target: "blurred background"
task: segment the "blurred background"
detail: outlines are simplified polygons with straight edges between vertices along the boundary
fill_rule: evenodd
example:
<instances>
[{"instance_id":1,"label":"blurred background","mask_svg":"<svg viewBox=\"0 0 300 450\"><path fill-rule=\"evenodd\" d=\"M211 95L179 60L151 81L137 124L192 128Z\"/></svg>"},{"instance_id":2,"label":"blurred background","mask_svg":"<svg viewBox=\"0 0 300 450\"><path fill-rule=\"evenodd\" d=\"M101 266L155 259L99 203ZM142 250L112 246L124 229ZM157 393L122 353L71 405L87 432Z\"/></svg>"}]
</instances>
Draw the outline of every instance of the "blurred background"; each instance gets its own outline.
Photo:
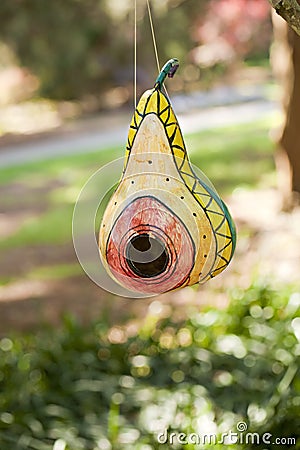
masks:
<instances>
[{"instance_id":1,"label":"blurred background","mask_svg":"<svg viewBox=\"0 0 300 450\"><path fill-rule=\"evenodd\" d=\"M229 207L238 229L237 250L229 269L207 284L141 300L120 298L95 286L80 268L72 244L72 213L77 196L87 179L104 164L123 155L134 102L133 78L134 0L51 0L2 0L0 8L0 450L85 450L182 448L182 443L159 443L156 436L163 431L201 434L235 432L239 421L244 421L249 432L283 437L276 448L300 448L300 380L298 371L300 350L300 159L298 118L300 113L300 38L277 16L272 15L268 0L150 0L161 65L172 56L181 60L175 77L166 84L185 139L190 158L211 180ZM137 96L153 85L157 72L146 0L137 0ZM227 442L237 449L267 448L263 442ZM224 448L224 444L187 444L186 449Z\"/></svg>"}]
</instances>

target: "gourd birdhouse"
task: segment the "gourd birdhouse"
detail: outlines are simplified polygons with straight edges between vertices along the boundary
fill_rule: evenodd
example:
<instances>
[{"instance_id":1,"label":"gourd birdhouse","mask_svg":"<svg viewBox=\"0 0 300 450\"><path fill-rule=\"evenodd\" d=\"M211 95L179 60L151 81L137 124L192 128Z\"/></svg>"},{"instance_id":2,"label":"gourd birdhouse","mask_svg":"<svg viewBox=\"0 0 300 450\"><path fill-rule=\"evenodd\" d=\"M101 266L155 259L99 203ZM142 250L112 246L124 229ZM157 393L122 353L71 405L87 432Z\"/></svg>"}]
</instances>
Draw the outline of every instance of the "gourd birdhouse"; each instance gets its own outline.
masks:
<instances>
[{"instance_id":1,"label":"gourd birdhouse","mask_svg":"<svg viewBox=\"0 0 300 450\"><path fill-rule=\"evenodd\" d=\"M101 258L106 269L112 278L127 289L147 295L157 294L205 281L219 274L227 267L234 253L236 236L234 223L226 206L207 179L200 175L190 163L181 131L168 97L162 92L163 82L167 75L172 76L178 66L177 59L172 59L166 63L155 83L154 88L146 91L141 97L136 107L130 126L123 173L116 190L112 196L106 209L100 226L99 245Z\"/></svg>"}]
</instances>

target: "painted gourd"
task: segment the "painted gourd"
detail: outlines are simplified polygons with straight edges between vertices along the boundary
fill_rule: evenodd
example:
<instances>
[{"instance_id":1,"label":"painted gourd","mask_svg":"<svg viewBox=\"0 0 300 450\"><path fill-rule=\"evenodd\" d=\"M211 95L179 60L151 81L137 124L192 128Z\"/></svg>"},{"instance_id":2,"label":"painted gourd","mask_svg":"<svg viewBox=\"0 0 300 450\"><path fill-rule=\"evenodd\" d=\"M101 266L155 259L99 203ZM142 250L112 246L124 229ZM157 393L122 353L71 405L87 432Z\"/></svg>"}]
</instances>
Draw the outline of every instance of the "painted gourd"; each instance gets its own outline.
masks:
<instances>
[{"instance_id":1,"label":"painted gourd","mask_svg":"<svg viewBox=\"0 0 300 450\"><path fill-rule=\"evenodd\" d=\"M234 224L226 206L211 185L197 176L189 161L179 124L168 99L161 90L163 81L167 74L173 75L175 65L178 60L173 59L166 64L157 79L154 88L146 91L140 98L132 119L129 132L122 178L106 209L100 226L99 245L101 258L107 271L115 281L129 290L151 295L161 293L208 280L223 271L229 263L234 252L236 236Z\"/></svg>"}]
</instances>

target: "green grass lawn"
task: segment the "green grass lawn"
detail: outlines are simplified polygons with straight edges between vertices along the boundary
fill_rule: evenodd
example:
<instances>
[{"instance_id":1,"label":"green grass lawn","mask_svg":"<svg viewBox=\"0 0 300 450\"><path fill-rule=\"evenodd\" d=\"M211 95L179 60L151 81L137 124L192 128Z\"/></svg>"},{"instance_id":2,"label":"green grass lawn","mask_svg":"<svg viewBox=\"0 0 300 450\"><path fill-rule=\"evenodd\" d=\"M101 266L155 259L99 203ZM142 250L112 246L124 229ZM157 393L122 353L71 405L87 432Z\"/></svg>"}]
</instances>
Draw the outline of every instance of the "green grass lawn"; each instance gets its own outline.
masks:
<instances>
[{"instance_id":1,"label":"green grass lawn","mask_svg":"<svg viewBox=\"0 0 300 450\"><path fill-rule=\"evenodd\" d=\"M87 180L98 168L112 160L123 156L123 149L108 149L103 151L58 158L52 160L35 162L0 170L0 187L5 188L6 194L1 198L2 208L14 206L15 210L28 207L32 214L16 232L0 242L1 249L19 246L61 243L71 240L71 225L73 206L82 187ZM206 131L186 136L186 143L190 156L191 162L197 166L209 177L221 196L228 195L237 187L255 188L262 185L266 186L274 184L275 176L275 171L273 159L273 145L269 138L268 133L272 123L272 118L258 122ZM8 188L17 184L22 192L16 196L14 189ZM39 211L41 204L43 211Z\"/></svg>"},{"instance_id":2,"label":"green grass lawn","mask_svg":"<svg viewBox=\"0 0 300 450\"><path fill-rule=\"evenodd\" d=\"M268 119L260 122L244 124L215 130L210 130L188 136L186 142L192 162L205 172L211 180L220 194L225 195L229 194L237 187L254 188L266 184L274 183L275 179L275 170L273 158L274 145L269 138L269 132L272 122Z\"/></svg>"},{"instance_id":3,"label":"green grass lawn","mask_svg":"<svg viewBox=\"0 0 300 450\"><path fill-rule=\"evenodd\" d=\"M272 160L273 144L269 138L269 132L274 124L274 117L269 117L262 121L203 131L185 136L185 140L191 162L203 170L217 188L226 188L227 193L239 184L243 184L250 187L256 187L265 173L274 171L274 165ZM42 184L54 179L59 179L69 185L75 181L77 185L82 182L98 168L116 158L123 157L124 152L123 148L108 148L98 153L93 151L69 156L57 157L53 159L22 164L8 168L0 168L0 186L13 182L20 182L30 186Z\"/></svg>"}]
</instances>

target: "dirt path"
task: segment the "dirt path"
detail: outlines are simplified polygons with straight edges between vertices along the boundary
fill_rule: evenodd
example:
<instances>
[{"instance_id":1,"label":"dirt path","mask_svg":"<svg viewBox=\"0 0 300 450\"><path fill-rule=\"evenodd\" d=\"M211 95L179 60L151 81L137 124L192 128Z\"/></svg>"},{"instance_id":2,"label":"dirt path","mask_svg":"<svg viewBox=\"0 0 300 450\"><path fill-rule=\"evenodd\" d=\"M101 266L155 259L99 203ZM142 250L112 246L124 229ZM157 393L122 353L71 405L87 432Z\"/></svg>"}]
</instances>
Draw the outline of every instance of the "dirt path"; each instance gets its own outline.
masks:
<instances>
[{"instance_id":1,"label":"dirt path","mask_svg":"<svg viewBox=\"0 0 300 450\"><path fill-rule=\"evenodd\" d=\"M103 150L109 147L118 146L123 146L127 139L128 125L131 118L131 112L126 112L104 118L95 119L86 124L80 122L76 125L69 126L57 133L38 136L39 137L23 142L0 145L0 167L7 167L21 164L26 162L50 159L55 157ZM178 117L183 133L189 134L208 129L240 124L263 119L269 114L274 113L279 110L278 103L265 99L256 99L245 103L232 104L188 111L180 113Z\"/></svg>"}]
</instances>

